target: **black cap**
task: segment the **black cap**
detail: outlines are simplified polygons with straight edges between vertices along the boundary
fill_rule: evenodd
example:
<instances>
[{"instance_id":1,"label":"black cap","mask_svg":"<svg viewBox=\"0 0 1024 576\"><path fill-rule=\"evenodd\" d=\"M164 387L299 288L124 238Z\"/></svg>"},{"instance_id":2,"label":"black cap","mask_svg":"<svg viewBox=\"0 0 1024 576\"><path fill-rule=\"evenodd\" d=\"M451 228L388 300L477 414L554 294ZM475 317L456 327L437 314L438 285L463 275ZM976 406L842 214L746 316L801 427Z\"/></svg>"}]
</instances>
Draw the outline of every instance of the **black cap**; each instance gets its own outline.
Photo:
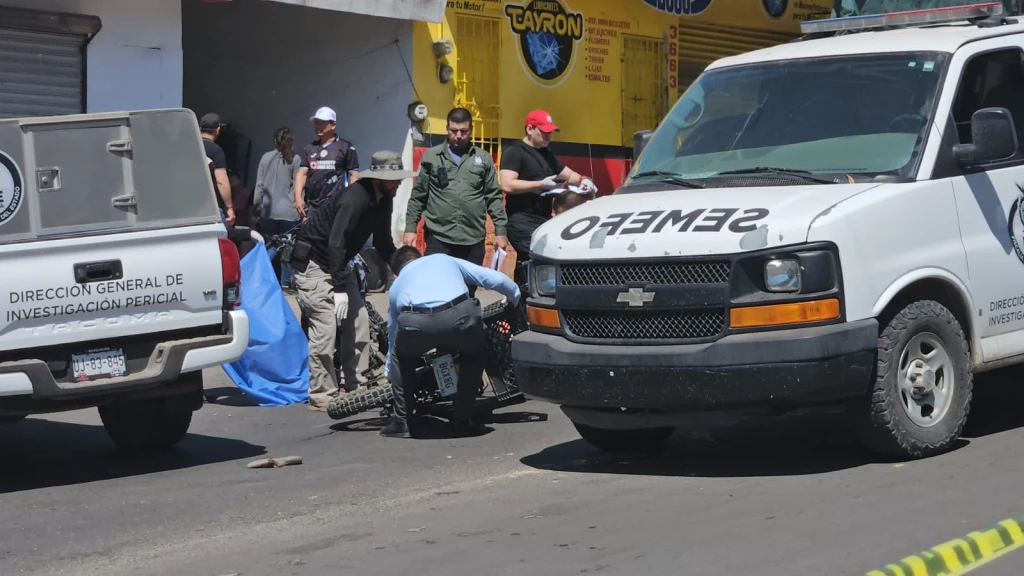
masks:
<instances>
[{"instance_id":1,"label":"black cap","mask_svg":"<svg viewBox=\"0 0 1024 576\"><path fill-rule=\"evenodd\" d=\"M201 117L199 124L201 130L208 131L214 131L223 124L219 115L215 113L208 113Z\"/></svg>"}]
</instances>

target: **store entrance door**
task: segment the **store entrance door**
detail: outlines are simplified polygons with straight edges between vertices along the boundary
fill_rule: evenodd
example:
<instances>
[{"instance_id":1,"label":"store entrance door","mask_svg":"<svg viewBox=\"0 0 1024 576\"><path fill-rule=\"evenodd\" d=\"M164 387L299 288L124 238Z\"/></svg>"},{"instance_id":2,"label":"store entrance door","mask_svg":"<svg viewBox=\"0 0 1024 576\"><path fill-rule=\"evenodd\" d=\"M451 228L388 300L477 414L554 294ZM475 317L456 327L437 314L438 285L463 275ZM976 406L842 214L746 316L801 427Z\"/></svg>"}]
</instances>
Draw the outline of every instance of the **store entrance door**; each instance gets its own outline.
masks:
<instances>
[{"instance_id":1,"label":"store entrance door","mask_svg":"<svg viewBox=\"0 0 1024 576\"><path fill-rule=\"evenodd\" d=\"M622 145L632 149L634 133L641 130L654 130L666 112L666 99L664 75L664 41L657 39L637 36L623 35L622 110Z\"/></svg>"}]
</instances>

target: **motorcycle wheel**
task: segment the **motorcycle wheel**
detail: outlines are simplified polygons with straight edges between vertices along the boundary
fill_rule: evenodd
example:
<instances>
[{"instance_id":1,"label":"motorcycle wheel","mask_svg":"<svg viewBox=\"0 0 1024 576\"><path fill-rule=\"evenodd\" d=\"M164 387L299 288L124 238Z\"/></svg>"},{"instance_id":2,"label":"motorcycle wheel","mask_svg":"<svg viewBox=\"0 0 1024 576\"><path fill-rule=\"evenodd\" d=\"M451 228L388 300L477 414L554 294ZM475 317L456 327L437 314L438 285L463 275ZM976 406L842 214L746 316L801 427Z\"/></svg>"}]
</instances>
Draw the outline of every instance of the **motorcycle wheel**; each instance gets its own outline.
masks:
<instances>
[{"instance_id":1,"label":"motorcycle wheel","mask_svg":"<svg viewBox=\"0 0 1024 576\"><path fill-rule=\"evenodd\" d=\"M336 420L343 419L372 410L391 406L394 395L391 386L385 383L384 385L362 389L356 392L349 393L333 399L328 404L327 411L330 418Z\"/></svg>"}]
</instances>

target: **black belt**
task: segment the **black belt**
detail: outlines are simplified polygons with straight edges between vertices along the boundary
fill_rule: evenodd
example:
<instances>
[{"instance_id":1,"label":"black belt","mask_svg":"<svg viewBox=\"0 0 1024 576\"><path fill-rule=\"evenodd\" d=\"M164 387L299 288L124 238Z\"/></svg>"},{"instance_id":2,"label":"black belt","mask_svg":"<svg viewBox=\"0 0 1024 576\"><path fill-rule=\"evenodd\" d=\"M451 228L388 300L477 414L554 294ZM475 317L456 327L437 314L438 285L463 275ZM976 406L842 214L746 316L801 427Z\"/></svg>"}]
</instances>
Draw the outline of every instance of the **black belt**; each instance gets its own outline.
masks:
<instances>
[{"instance_id":1,"label":"black belt","mask_svg":"<svg viewBox=\"0 0 1024 576\"><path fill-rule=\"evenodd\" d=\"M448 302L434 307L414 306L404 306L399 310L402 312L408 312L430 314L444 311L455 307L471 297L467 294L463 294Z\"/></svg>"}]
</instances>

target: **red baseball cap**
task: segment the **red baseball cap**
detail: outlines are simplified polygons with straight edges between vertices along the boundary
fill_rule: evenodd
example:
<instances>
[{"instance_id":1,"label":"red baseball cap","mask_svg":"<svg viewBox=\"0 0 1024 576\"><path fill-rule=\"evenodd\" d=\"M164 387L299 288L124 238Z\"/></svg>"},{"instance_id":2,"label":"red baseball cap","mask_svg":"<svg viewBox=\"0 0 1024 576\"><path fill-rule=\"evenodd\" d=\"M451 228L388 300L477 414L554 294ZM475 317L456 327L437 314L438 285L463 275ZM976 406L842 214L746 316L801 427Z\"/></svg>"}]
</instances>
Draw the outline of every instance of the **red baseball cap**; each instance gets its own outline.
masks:
<instances>
[{"instance_id":1,"label":"red baseball cap","mask_svg":"<svg viewBox=\"0 0 1024 576\"><path fill-rule=\"evenodd\" d=\"M527 114L525 121L526 126L534 126L538 128L542 131L548 133L559 130L558 126L553 123L551 115L547 112L543 110L534 110Z\"/></svg>"}]
</instances>

